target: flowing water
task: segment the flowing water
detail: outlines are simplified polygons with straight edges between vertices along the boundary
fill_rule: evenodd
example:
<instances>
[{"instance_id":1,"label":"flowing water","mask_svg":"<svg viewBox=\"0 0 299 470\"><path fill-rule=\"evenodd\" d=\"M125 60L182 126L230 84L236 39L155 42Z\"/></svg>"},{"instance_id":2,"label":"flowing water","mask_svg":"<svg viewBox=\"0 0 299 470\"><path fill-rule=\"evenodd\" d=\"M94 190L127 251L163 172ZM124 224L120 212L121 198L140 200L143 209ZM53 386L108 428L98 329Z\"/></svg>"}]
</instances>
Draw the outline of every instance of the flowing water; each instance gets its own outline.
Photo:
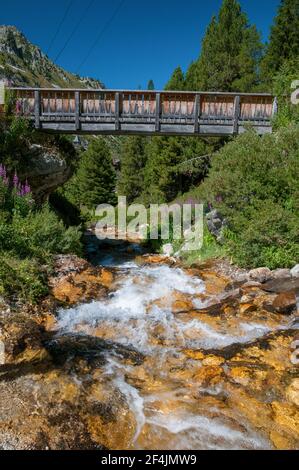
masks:
<instances>
[{"instance_id":1,"label":"flowing water","mask_svg":"<svg viewBox=\"0 0 299 470\"><path fill-rule=\"evenodd\" d=\"M192 352L216 350L238 343L245 343L264 336L272 329L285 328L282 324L270 327L263 321L226 321L215 318L208 322L201 319L200 310L220 299L207 294L204 281L199 277L190 275L182 269L164 264L141 265L120 255L120 250L105 255L96 262L115 268L117 275L113 290L107 298L59 311L59 333L76 333L93 335L122 345L132 347L144 355L144 362L139 365L126 363L116 354L106 353L106 362L103 368L103 379L121 392L134 416L135 424L133 437L128 440L127 448L134 449L263 449L272 447L265 436L255 430L237 410L233 411L226 405L229 393L225 383L218 376L207 385L204 380L199 380L202 366L200 361L192 356ZM172 307L175 300L181 307L176 310ZM214 363L212 371L218 370ZM186 310L186 304L193 307Z\"/></svg>"}]
</instances>

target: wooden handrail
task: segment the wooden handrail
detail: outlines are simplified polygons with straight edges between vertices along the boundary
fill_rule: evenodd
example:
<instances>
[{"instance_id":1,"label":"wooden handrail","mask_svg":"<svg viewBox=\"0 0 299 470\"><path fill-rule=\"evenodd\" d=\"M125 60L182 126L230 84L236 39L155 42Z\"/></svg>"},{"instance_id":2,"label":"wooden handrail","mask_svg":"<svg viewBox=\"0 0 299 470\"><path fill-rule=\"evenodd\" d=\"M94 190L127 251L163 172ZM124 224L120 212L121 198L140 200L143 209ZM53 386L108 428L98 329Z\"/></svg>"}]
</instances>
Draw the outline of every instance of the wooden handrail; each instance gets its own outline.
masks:
<instances>
[{"instance_id":1,"label":"wooden handrail","mask_svg":"<svg viewBox=\"0 0 299 470\"><path fill-rule=\"evenodd\" d=\"M271 132L271 119L277 111L276 99L270 94L266 93L200 92L177 91L83 89L30 88L13 87L9 89L15 92L18 106L16 112L34 120L36 128L46 130L64 133L91 133L165 135L233 135L244 131L245 122L251 123L258 133Z\"/></svg>"}]
</instances>

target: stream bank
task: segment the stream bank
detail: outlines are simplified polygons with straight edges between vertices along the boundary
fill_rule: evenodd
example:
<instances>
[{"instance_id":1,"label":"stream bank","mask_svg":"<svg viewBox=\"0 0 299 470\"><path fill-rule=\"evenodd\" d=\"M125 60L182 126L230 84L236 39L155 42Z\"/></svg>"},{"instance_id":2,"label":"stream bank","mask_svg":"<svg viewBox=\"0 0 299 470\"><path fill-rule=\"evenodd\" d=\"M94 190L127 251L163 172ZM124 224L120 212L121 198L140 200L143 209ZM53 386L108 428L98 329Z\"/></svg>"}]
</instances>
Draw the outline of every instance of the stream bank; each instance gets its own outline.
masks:
<instances>
[{"instance_id":1,"label":"stream bank","mask_svg":"<svg viewBox=\"0 0 299 470\"><path fill-rule=\"evenodd\" d=\"M50 281L53 295L29 314L17 315L7 313L1 317L2 337L6 347L6 363L0 367L0 390L2 398L0 406L0 446L4 449L284 449L299 448L299 366L292 363L292 345L298 337L298 322L296 300L299 281L292 279L266 281L262 283L247 278L224 261L207 263L186 269L172 258L143 254L137 244L117 243L98 248L91 241L88 255L93 264L75 257L56 257L55 275Z\"/></svg>"}]
</instances>

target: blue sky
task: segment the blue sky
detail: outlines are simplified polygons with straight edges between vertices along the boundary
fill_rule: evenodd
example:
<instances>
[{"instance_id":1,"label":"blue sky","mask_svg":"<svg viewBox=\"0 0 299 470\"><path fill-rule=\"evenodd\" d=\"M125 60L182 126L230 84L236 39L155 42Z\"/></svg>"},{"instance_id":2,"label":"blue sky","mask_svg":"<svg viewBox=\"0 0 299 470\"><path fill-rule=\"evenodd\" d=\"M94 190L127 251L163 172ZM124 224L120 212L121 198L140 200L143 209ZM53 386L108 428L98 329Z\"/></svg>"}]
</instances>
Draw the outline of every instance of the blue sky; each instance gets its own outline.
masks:
<instances>
[{"instance_id":1,"label":"blue sky","mask_svg":"<svg viewBox=\"0 0 299 470\"><path fill-rule=\"evenodd\" d=\"M83 20L79 28L69 44L59 58L58 63L69 71L76 72L80 64L86 59L80 70L80 74L100 78L108 88L145 88L150 77L154 80L156 88L163 88L175 67L179 65L185 70L190 62L198 56L202 38L213 14L217 14L222 0L124 0L119 9L120 0L95 0L86 15L86 10L91 0L53 0L45 2L38 0L10 0L1 4L1 23L17 26L35 44L47 51L68 6L72 5L49 53L50 59L55 59L79 20ZM241 5L248 15L251 22L256 24L266 41L280 0L241 0ZM99 35L96 45L87 58L87 54Z\"/></svg>"}]
</instances>

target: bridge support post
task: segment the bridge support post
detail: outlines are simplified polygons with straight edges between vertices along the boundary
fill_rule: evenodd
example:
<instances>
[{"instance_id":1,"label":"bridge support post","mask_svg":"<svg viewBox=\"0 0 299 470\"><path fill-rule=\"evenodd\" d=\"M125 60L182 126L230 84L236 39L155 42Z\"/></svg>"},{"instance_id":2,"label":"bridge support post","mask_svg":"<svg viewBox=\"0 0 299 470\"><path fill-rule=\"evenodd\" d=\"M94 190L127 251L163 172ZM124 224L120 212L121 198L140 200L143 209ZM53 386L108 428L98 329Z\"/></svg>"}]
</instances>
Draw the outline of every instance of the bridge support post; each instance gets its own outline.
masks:
<instances>
[{"instance_id":1,"label":"bridge support post","mask_svg":"<svg viewBox=\"0 0 299 470\"><path fill-rule=\"evenodd\" d=\"M76 130L80 130L80 97L80 93L81 92L77 91L75 93L75 124Z\"/></svg>"},{"instance_id":2,"label":"bridge support post","mask_svg":"<svg viewBox=\"0 0 299 470\"><path fill-rule=\"evenodd\" d=\"M160 93L157 93L156 96L156 116L155 127L155 131L158 132L160 131L160 125L161 107L161 97Z\"/></svg>"},{"instance_id":3,"label":"bridge support post","mask_svg":"<svg viewBox=\"0 0 299 470\"><path fill-rule=\"evenodd\" d=\"M278 111L278 100L276 96L273 101L272 110L272 118L273 118L277 115Z\"/></svg>"},{"instance_id":4,"label":"bridge support post","mask_svg":"<svg viewBox=\"0 0 299 470\"><path fill-rule=\"evenodd\" d=\"M201 101L201 96L198 94L197 93L195 97L194 116L194 133L197 134L199 133L199 120Z\"/></svg>"},{"instance_id":5,"label":"bridge support post","mask_svg":"<svg viewBox=\"0 0 299 470\"><path fill-rule=\"evenodd\" d=\"M5 83L4 81L0 81L0 113L4 113L5 103Z\"/></svg>"},{"instance_id":6,"label":"bridge support post","mask_svg":"<svg viewBox=\"0 0 299 470\"><path fill-rule=\"evenodd\" d=\"M120 130L120 96L119 92L116 92L115 95L115 129L116 131Z\"/></svg>"},{"instance_id":7,"label":"bridge support post","mask_svg":"<svg viewBox=\"0 0 299 470\"><path fill-rule=\"evenodd\" d=\"M234 116L233 129L233 133L234 135L238 134L239 123L240 111L240 96L236 96L234 102Z\"/></svg>"},{"instance_id":8,"label":"bridge support post","mask_svg":"<svg viewBox=\"0 0 299 470\"><path fill-rule=\"evenodd\" d=\"M34 104L35 122L35 127L36 129L40 129L40 121L41 107L40 94L40 90L35 90L34 95Z\"/></svg>"}]
</instances>

